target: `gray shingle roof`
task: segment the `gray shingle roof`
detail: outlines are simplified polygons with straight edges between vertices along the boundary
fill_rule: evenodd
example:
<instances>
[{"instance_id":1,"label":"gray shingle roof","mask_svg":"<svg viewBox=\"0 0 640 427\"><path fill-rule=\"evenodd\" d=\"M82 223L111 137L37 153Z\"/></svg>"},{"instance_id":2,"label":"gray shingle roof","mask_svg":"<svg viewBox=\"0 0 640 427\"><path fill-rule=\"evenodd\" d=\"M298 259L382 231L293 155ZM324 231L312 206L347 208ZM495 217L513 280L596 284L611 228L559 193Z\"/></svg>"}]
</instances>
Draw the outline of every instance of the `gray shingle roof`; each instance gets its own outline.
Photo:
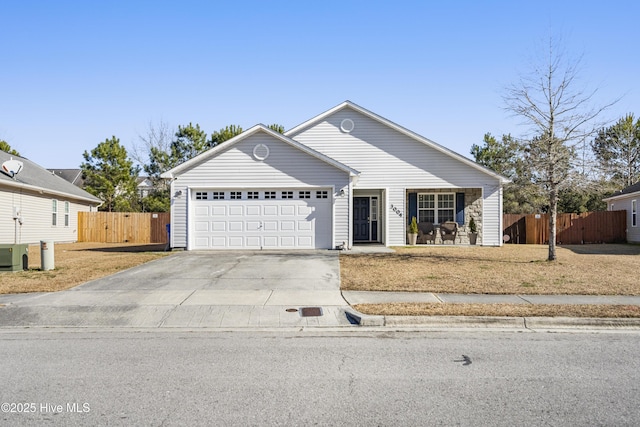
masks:
<instances>
[{"instance_id":1,"label":"gray shingle roof","mask_svg":"<svg viewBox=\"0 0 640 427\"><path fill-rule=\"evenodd\" d=\"M627 187L620 192L615 194L615 196L628 194L638 192L640 191L640 182L637 183L632 185L628 187Z\"/></svg>"},{"instance_id":2,"label":"gray shingle roof","mask_svg":"<svg viewBox=\"0 0 640 427\"><path fill-rule=\"evenodd\" d=\"M21 186L30 187L35 190L41 190L47 193L85 201L95 204L100 204L101 200L89 193L31 161L25 158L13 155L0 151L0 164L12 158L23 162L24 166L18 175L12 178L3 172L0 172L0 186L20 187Z\"/></svg>"}]
</instances>

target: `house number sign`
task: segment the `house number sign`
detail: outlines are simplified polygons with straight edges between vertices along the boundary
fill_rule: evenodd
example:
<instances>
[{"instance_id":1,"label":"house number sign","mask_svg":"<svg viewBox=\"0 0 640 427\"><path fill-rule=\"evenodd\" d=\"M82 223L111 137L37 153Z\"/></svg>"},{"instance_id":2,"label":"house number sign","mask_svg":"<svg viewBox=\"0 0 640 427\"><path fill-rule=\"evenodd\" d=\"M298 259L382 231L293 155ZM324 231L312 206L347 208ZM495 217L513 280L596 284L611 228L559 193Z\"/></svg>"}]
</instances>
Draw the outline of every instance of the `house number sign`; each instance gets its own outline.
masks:
<instances>
[{"instance_id":1,"label":"house number sign","mask_svg":"<svg viewBox=\"0 0 640 427\"><path fill-rule=\"evenodd\" d=\"M395 206L392 203L391 208L391 210L396 213L399 217L402 217L403 215L400 209L399 209Z\"/></svg>"}]
</instances>

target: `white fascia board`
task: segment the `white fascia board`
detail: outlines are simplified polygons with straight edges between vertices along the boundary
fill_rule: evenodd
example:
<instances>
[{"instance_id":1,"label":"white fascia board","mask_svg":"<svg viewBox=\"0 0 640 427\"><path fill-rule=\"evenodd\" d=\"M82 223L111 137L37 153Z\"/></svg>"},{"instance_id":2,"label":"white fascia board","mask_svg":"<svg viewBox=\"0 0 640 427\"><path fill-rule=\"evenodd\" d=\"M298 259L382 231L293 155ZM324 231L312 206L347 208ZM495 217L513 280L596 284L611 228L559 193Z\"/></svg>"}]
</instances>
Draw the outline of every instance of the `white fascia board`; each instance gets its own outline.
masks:
<instances>
[{"instance_id":1,"label":"white fascia board","mask_svg":"<svg viewBox=\"0 0 640 427\"><path fill-rule=\"evenodd\" d=\"M607 198L603 198L602 200L606 202L609 201L613 201L623 199L636 197L640 197L640 191L636 191L636 192L629 193L611 196Z\"/></svg>"},{"instance_id":2,"label":"white fascia board","mask_svg":"<svg viewBox=\"0 0 640 427\"><path fill-rule=\"evenodd\" d=\"M97 198L88 198L68 193L55 191L40 187L27 184L20 183L8 181L3 181L0 185L0 187L5 186L12 188L21 189L30 191L44 195L45 194L73 200L88 202L94 205L99 206L105 202Z\"/></svg>"},{"instance_id":3,"label":"white fascia board","mask_svg":"<svg viewBox=\"0 0 640 427\"><path fill-rule=\"evenodd\" d=\"M395 130L411 138L447 155L499 180L501 184L506 184L512 182L508 178L504 177L485 167L451 150L389 120L362 107L350 101L345 101L337 106L285 132L286 137L296 133L312 124L320 121L332 114L346 107L349 107L360 113L377 121L382 124Z\"/></svg>"}]
</instances>

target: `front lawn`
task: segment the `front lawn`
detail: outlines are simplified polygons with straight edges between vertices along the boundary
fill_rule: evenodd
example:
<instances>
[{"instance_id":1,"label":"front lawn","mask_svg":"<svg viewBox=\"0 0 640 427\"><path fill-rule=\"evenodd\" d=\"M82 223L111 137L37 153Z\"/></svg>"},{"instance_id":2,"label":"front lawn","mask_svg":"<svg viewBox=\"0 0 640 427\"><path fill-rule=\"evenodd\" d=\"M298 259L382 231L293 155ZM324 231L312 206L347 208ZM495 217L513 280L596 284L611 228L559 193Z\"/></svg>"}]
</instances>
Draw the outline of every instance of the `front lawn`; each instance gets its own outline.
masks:
<instances>
[{"instance_id":1,"label":"front lawn","mask_svg":"<svg viewBox=\"0 0 640 427\"><path fill-rule=\"evenodd\" d=\"M340 257L342 290L377 291L409 291L443 293L516 294L634 295L640 295L640 284L638 273L640 265L640 245L582 245L557 247L558 262L547 262L548 247L541 245L506 245L499 247L427 245L394 248L397 252L390 254L345 254Z\"/></svg>"}]
</instances>

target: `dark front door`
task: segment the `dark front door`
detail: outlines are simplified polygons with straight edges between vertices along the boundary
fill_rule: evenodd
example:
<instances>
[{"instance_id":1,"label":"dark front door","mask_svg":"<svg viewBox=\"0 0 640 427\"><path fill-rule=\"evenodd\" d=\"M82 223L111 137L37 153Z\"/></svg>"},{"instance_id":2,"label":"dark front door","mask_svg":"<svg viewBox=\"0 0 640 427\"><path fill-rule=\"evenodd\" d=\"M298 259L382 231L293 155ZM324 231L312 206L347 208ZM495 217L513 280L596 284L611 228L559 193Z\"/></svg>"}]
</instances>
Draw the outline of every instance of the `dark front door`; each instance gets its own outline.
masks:
<instances>
[{"instance_id":1,"label":"dark front door","mask_svg":"<svg viewBox=\"0 0 640 427\"><path fill-rule=\"evenodd\" d=\"M354 197L353 201L354 209L353 225L354 231L354 241L370 241L370 197Z\"/></svg>"}]
</instances>

